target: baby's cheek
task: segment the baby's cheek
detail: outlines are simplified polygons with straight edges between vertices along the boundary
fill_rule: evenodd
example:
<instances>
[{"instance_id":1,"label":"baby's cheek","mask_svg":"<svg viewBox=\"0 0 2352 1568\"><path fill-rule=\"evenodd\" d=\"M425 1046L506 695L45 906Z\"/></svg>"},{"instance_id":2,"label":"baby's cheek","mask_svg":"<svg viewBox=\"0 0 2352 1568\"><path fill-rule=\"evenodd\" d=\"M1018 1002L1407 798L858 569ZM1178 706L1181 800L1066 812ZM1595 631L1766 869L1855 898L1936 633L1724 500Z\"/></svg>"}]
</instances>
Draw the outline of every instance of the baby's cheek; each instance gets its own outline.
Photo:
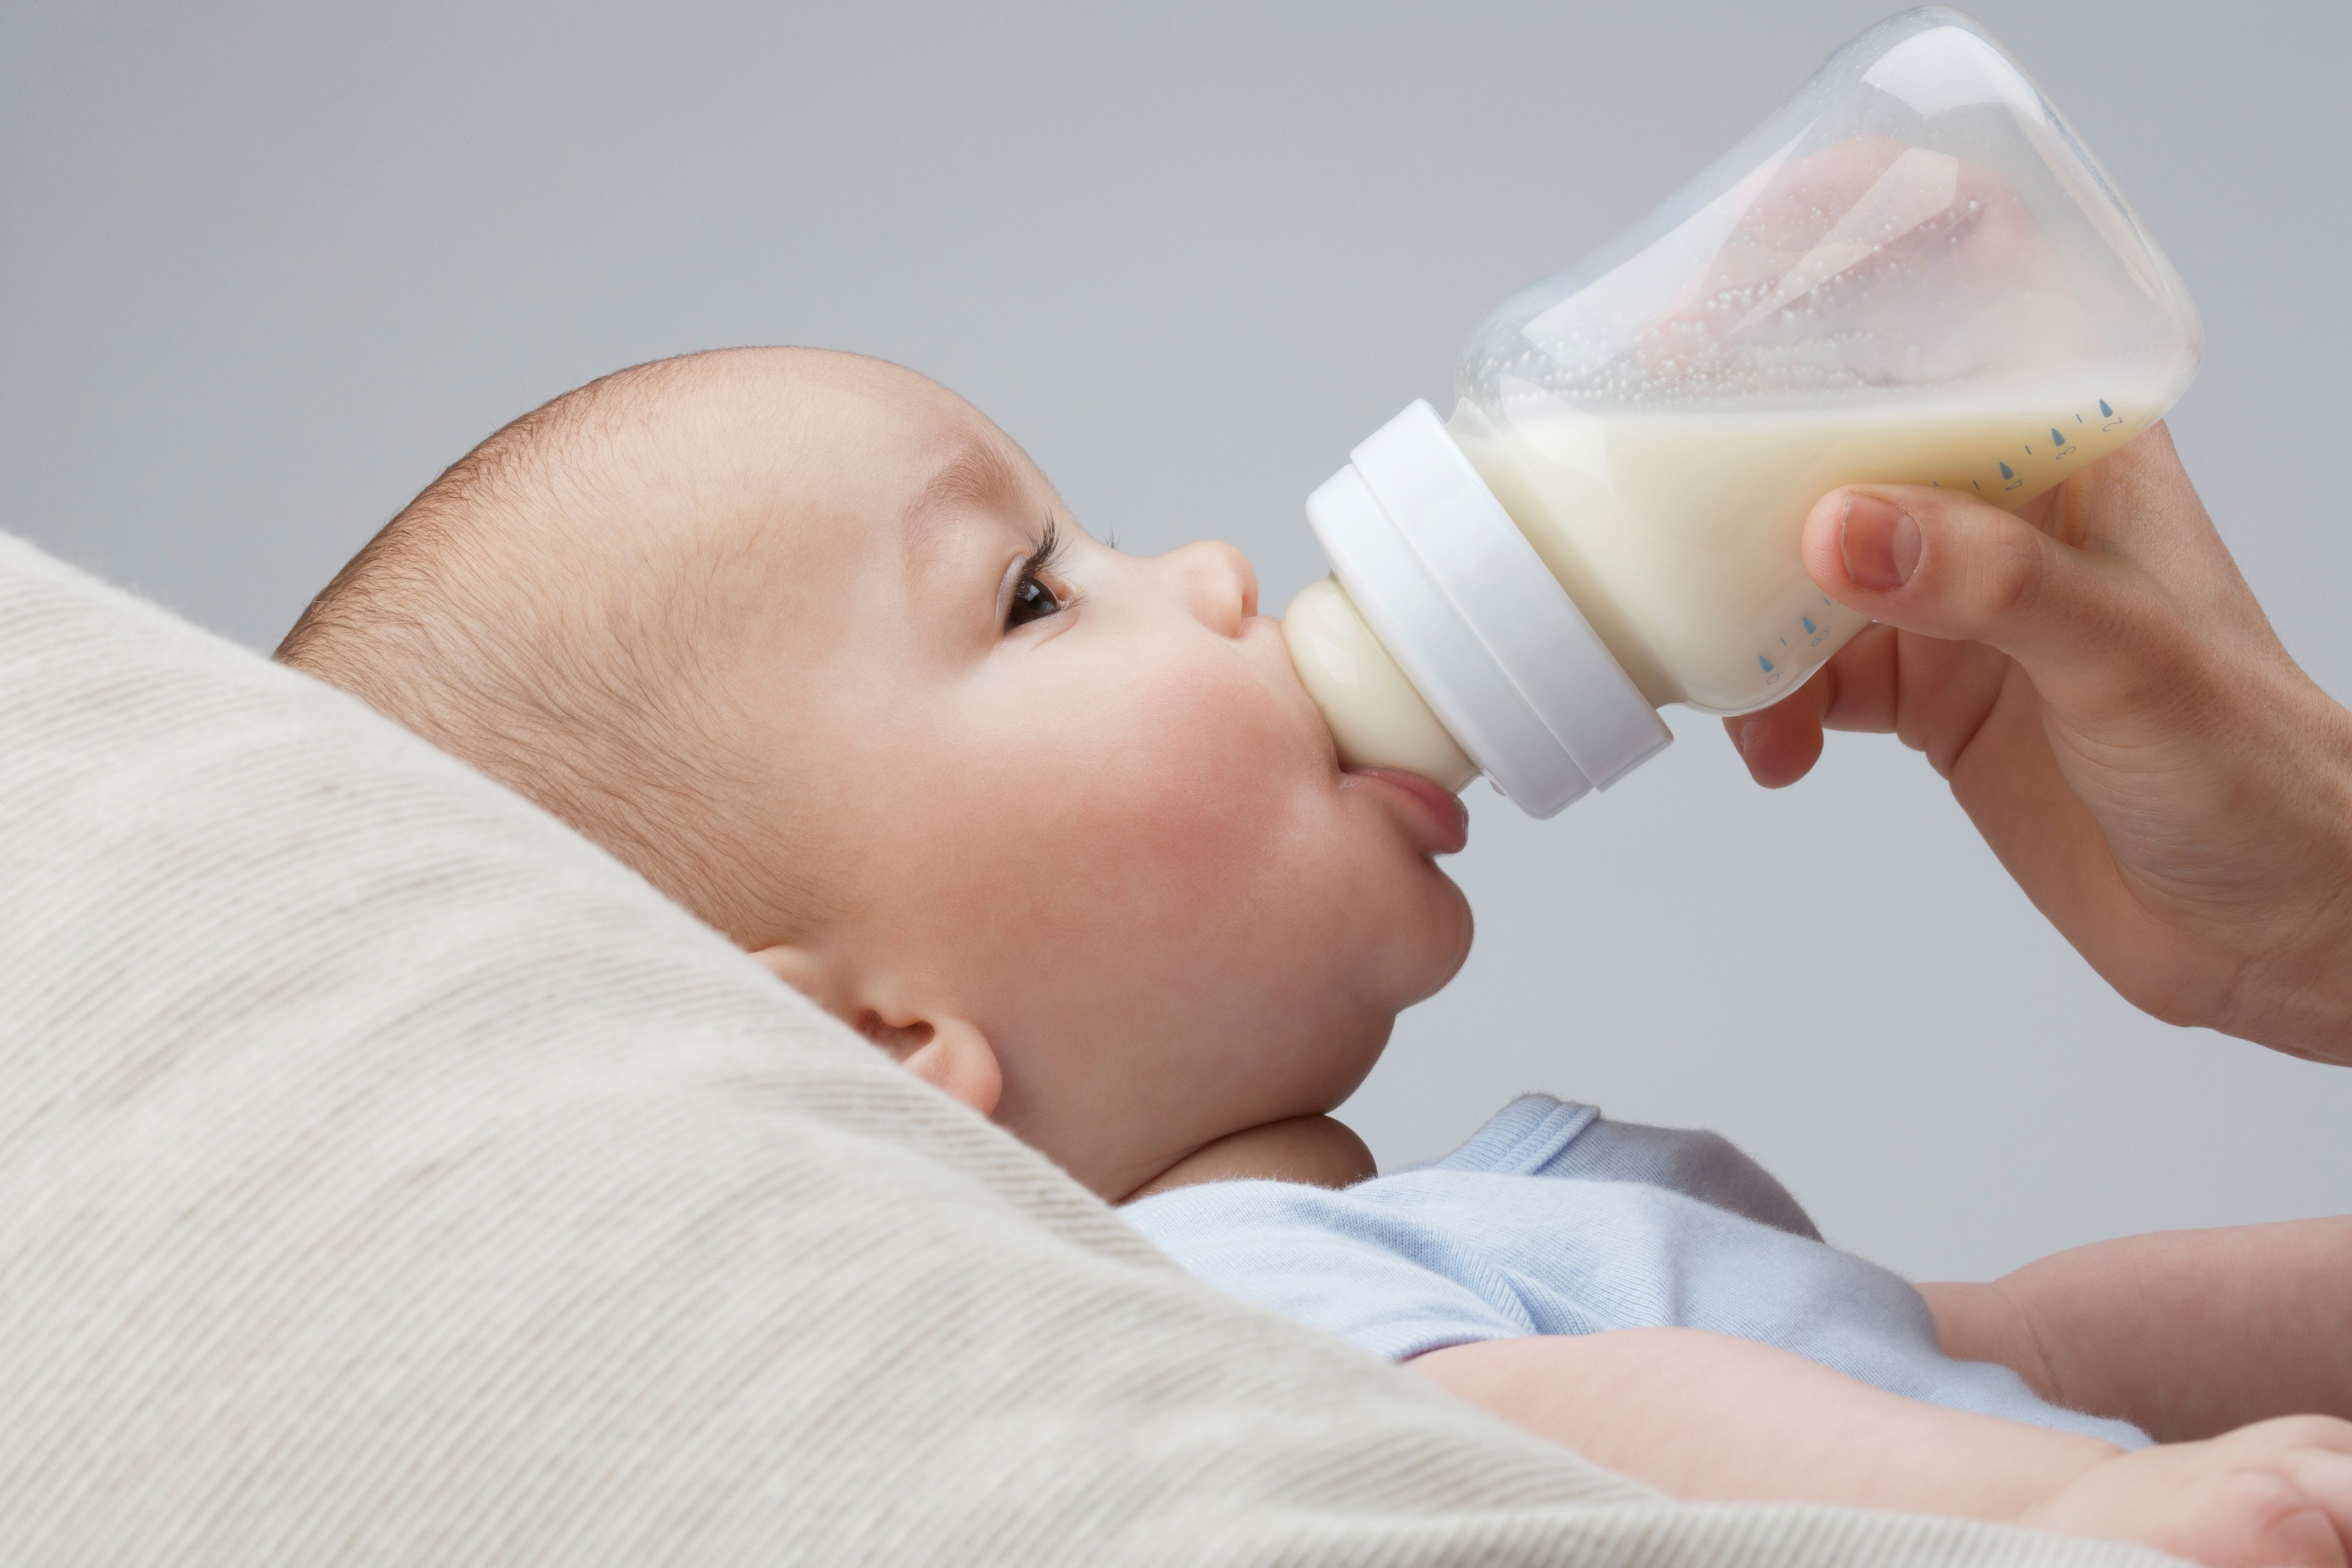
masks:
<instances>
[{"instance_id":1,"label":"baby's cheek","mask_svg":"<svg viewBox=\"0 0 2352 1568\"><path fill-rule=\"evenodd\" d=\"M958 933L960 949L1009 982L1032 953L1051 953L1055 973L1151 996L1171 985L1195 986L1204 967L1247 990L1260 969L1317 984L1278 950L1297 947L1316 970L1349 968L1349 951L1384 941L1402 904L1427 897L1413 886L1429 873L1376 819L1345 808L1324 737L1226 647L1203 638L1171 639L1141 657L1089 665L1079 680L989 713L960 713L958 757L950 766L959 822L928 844L900 846L937 891L924 918Z\"/></svg>"},{"instance_id":2,"label":"baby's cheek","mask_svg":"<svg viewBox=\"0 0 2352 1568\"><path fill-rule=\"evenodd\" d=\"M1115 916L1129 927L1199 920L1205 909L1229 901L1286 837L1297 836L1318 795L1330 794L1328 767L1291 717L1230 657L1170 662L1132 679L1107 685L1065 710L1039 765L1034 802L1038 836L1076 882L1052 902L1055 923Z\"/></svg>"},{"instance_id":3,"label":"baby's cheek","mask_svg":"<svg viewBox=\"0 0 2352 1568\"><path fill-rule=\"evenodd\" d=\"M1233 660L1219 660L1206 668L1179 668L1123 708L1099 765L1122 776L1138 815L1159 822L1165 837L1192 837L1194 847L1231 841L1237 829L1262 835L1275 830L1304 803L1331 793L1328 758L1311 733Z\"/></svg>"}]
</instances>

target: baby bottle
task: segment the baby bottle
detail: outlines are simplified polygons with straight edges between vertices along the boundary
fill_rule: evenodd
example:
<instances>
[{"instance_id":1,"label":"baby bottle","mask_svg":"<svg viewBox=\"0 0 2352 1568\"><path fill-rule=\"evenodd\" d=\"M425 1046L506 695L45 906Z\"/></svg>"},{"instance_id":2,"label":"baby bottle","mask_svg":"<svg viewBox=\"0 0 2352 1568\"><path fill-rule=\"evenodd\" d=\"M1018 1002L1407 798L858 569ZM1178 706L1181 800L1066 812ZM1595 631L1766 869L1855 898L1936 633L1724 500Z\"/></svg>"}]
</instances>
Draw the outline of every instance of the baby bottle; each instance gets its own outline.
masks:
<instances>
[{"instance_id":1,"label":"baby bottle","mask_svg":"<svg viewBox=\"0 0 2352 1568\"><path fill-rule=\"evenodd\" d=\"M1821 494L1848 483L1941 484L2014 509L2161 418L2194 374L2201 328L2179 279L2088 149L1999 43L1962 13L1932 5L1889 18L1841 49L1773 117L1665 205L1580 263L1505 300L1468 338L1450 418L1418 401L1365 441L1306 508L1335 573L1295 599L1284 623L1292 658L1350 766L1401 766L1458 790L1482 772L1532 816L1545 816L1633 769L1672 739L1656 709L1672 702L1726 716L1766 706L1793 689L1866 623L1811 584L1798 554L1802 518Z\"/></svg>"}]
</instances>

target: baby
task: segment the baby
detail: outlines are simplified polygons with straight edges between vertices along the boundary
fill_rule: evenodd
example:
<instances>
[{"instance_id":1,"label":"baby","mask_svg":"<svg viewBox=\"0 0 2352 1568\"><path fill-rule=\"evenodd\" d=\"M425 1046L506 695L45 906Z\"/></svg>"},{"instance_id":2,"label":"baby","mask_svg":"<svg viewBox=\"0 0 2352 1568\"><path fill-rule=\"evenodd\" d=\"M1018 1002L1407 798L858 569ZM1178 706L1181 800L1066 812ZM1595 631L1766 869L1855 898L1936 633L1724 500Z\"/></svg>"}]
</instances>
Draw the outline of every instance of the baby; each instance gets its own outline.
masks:
<instances>
[{"instance_id":1,"label":"baby","mask_svg":"<svg viewBox=\"0 0 2352 1568\"><path fill-rule=\"evenodd\" d=\"M320 594L278 651L571 821L916 1074L1035 1146L1210 1278L1334 1331L1525 1426L1683 1497L1798 1499L1958 1515L2143 1542L2220 1565L2344 1562L2352 1534L2352 1423L2293 1413L2297 1346L2268 1342L2267 1303L2352 1242L2343 1221L2144 1238L2061 1255L1996 1285L1912 1287L1822 1244L1793 1199L1720 1139L1622 1126L1541 1096L1517 1102L1448 1162L1380 1179L1361 1142L1328 1116L1370 1070L1400 1010L1443 986L1466 956L1471 914L1435 859L1464 847L1463 807L1425 780L1340 766L1239 554L1207 542L1138 560L1083 534L1023 452L968 404L908 371L845 354L746 349L625 370L558 400L489 437L403 511Z\"/></svg>"}]
</instances>

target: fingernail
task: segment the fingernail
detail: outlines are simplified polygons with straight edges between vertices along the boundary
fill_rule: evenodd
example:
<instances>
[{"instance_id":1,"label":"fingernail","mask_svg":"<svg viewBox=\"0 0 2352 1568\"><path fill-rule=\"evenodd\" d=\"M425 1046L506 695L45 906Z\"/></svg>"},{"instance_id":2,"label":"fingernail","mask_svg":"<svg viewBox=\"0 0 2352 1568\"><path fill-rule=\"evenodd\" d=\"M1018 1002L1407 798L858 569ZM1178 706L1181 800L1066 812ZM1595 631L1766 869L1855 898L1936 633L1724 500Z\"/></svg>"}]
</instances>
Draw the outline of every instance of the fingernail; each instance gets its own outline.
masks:
<instances>
[{"instance_id":1,"label":"fingernail","mask_svg":"<svg viewBox=\"0 0 2352 1568\"><path fill-rule=\"evenodd\" d=\"M1862 586L1887 589L1902 586L1913 576L1920 559L1923 545L1917 525L1908 514L1881 497L1852 492L1847 498L1841 532L1842 556L1850 580Z\"/></svg>"}]
</instances>

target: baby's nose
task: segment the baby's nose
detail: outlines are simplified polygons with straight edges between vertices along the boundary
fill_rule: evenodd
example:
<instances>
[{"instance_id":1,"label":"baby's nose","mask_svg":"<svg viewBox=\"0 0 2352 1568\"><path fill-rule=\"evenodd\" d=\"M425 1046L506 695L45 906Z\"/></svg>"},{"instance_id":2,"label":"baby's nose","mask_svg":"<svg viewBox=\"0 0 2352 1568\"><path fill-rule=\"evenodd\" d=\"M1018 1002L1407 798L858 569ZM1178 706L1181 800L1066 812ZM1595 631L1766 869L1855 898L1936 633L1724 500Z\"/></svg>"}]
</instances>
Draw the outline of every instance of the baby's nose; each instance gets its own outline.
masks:
<instances>
[{"instance_id":1,"label":"baby's nose","mask_svg":"<svg viewBox=\"0 0 2352 1568\"><path fill-rule=\"evenodd\" d=\"M1244 622L1256 612L1257 583L1250 563L1237 549L1223 542L1202 542L1188 544L1162 558L1177 572L1181 591L1191 614L1225 637L1238 636Z\"/></svg>"}]
</instances>

